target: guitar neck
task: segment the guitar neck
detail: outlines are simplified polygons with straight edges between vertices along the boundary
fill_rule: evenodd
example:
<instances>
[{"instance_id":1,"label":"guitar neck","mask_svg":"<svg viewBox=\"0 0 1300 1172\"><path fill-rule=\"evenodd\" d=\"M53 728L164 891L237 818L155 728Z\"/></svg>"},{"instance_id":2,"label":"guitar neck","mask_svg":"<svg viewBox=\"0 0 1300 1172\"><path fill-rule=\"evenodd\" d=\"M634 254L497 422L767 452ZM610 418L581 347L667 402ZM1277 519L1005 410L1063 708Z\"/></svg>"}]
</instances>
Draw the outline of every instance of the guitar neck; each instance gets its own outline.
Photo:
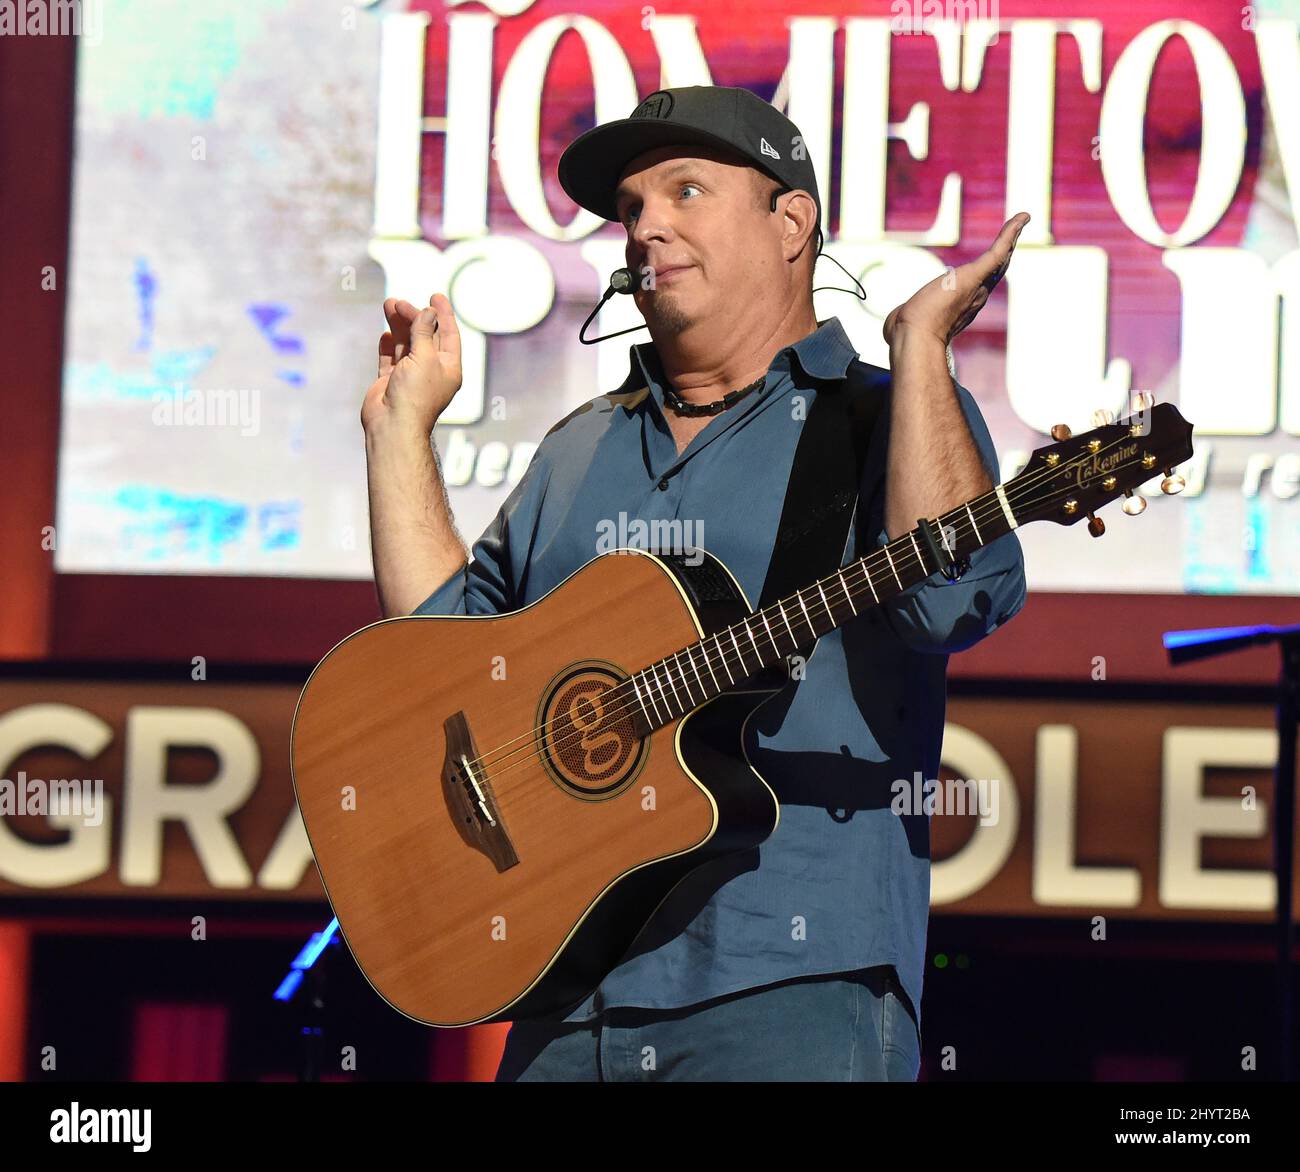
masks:
<instances>
[{"instance_id":1,"label":"guitar neck","mask_svg":"<svg viewBox=\"0 0 1300 1172\"><path fill-rule=\"evenodd\" d=\"M684 715L709 699L738 686L869 609L885 603L938 570L1013 530L1018 525L1003 486L998 486L933 521L932 534L947 556L936 559L919 526L845 567L650 666L631 677L646 722L652 730Z\"/></svg>"}]
</instances>

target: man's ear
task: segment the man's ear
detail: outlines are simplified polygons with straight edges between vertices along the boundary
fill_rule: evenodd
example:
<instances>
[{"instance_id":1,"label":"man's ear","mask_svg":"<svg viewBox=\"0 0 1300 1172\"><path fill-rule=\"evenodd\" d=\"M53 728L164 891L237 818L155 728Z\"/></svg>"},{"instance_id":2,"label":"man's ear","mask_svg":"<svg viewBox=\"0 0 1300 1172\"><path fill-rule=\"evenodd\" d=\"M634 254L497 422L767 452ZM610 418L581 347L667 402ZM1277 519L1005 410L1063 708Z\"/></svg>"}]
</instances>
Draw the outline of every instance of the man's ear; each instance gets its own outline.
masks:
<instances>
[{"instance_id":1,"label":"man's ear","mask_svg":"<svg viewBox=\"0 0 1300 1172\"><path fill-rule=\"evenodd\" d=\"M784 255L787 260L794 260L805 247L815 249L818 226L817 206L810 194L801 189L796 189L789 194L784 210L783 241Z\"/></svg>"}]
</instances>

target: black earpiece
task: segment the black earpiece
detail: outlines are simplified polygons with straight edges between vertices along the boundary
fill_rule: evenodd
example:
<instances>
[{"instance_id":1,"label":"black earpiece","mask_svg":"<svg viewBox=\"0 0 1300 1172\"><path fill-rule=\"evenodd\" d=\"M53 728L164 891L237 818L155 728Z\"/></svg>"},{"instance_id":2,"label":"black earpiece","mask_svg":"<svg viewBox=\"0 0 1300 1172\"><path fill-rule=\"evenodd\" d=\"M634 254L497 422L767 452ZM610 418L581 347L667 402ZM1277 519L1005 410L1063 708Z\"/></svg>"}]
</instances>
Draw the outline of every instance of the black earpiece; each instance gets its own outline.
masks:
<instances>
[{"instance_id":1,"label":"black earpiece","mask_svg":"<svg viewBox=\"0 0 1300 1172\"><path fill-rule=\"evenodd\" d=\"M772 191L770 198L770 211L775 214L777 199L782 195L795 189L783 185ZM821 256L824 241L822 229L818 225L817 234L817 243L815 251L815 255Z\"/></svg>"}]
</instances>

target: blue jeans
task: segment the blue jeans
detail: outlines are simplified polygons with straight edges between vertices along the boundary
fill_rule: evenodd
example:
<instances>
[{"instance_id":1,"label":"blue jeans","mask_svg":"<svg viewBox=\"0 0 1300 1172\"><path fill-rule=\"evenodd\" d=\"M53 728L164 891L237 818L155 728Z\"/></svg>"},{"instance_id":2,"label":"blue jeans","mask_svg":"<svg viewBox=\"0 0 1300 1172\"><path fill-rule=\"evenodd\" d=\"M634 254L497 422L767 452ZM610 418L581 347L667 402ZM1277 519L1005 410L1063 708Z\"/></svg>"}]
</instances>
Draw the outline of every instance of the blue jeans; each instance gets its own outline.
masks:
<instances>
[{"instance_id":1,"label":"blue jeans","mask_svg":"<svg viewBox=\"0 0 1300 1172\"><path fill-rule=\"evenodd\" d=\"M673 1011L614 1007L590 1022L566 1023L542 1020L515 1022L509 1032L495 1081L916 1081L920 1066L920 1041L913 1014L890 965L845 973L791 980Z\"/></svg>"}]
</instances>

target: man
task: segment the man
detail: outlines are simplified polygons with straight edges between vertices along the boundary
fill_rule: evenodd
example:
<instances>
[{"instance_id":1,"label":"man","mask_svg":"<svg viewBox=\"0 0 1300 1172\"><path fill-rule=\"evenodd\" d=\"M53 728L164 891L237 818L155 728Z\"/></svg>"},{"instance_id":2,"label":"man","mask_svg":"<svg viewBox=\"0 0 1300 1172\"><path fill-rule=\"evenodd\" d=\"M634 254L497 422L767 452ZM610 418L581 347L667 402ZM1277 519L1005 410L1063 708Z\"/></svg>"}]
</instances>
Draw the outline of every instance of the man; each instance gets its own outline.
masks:
<instances>
[{"instance_id":1,"label":"man","mask_svg":"<svg viewBox=\"0 0 1300 1172\"><path fill-rule=\"evenodd\" d=\"M844 563L861 535L878 546L992 488L997 458L974 400L950 377L947 344L974 317L1005 270L1026 215L1009 220L989 253L923 288L885 320L890 372L861 363L837 318L816 322L811 275L823 211L814 174L795 124L746 89L687 86L650 95L629 118L590 130L569 146L560 162L560 181L575 201L626 228L626 265L642 280L633 296L654 341L633 347L628 378L554 426L467 562L428 440L434 423L460 384L459 339L447 297L435 293L427 310L389 299L377 378L364 403L376 582L385 614L499 614L534 602L601 551L597 543L614 518L689 521L756 604L769 567L807 405L853 376L879 401ZM975 643L1017 612L1024 599L1023 563L1014 533L975 551L964 568L934 575L820 640L800 679L757 713L747 730L746 752L782 802L779 827L759 848L702 866L676 887L599 990L562 1019L515 1022L497 1077L507 1079L916 1079L920 1063L920 1007L929 898L929 824L925 812L890 808L895 780L938 776L948 654Z\"/></svg>"}]
</instances>

